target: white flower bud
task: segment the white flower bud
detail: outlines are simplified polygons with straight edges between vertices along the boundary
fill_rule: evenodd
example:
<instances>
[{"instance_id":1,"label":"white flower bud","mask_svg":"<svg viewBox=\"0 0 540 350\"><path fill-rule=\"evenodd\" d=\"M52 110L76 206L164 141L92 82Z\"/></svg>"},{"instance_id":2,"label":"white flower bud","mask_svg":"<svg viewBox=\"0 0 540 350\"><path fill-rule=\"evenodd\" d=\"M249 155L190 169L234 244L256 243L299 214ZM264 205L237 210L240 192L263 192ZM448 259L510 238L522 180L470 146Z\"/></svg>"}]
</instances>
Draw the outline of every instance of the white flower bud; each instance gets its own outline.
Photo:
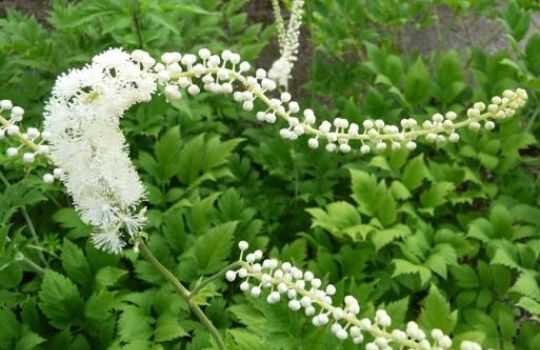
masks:
<instances>
[{"instance_id":1,"label":"white flower bud","mask_svg":"<svg viewBox=\"0 0 540 350\"><path fill-rule=\"evenodd\" d=\"M309 148L313 149L317 149L319 147L319 143L317 138L313 137L308 140L308 144Z\"/></svg>"},{"instance_id":2,"label":"white flower bud","mask_svg":"<svg viewBox=\"0 0 540 350\"><path fill-rule=\"evenodd\" d=\"M44 174L42 178L43 180L46 184L50 184L54 182L55 181L55 177L51 174L47 174L49 173L45 174Z\"/></svg>"},{"instance_id":3,"label":"white flower bud","mask_svg":"<svg viewBox=\"0 0 540 350\"><path fill-rule=\"evenodd\" d=\"M454 132L449 135L448 140L453 143L455 143L459 141L460 139L460 137L458 133L457 133Z\"/></svg>"},{"instance_id":4,"label":"white flower bud","mask_svg":"<svg viewBox=\"0 0 540 350\"><path fill-rule=\"evenodd\" d=\"M305 308L305 314L308 318L309 317L314 315L316 311L314 307L310 305L306 307Z\"/></svg>"},{"instance_id":5,"label":"white flower bud","mask_svg":"<svg viewBox=\"0 0 540 350\"><path fill-rule=\"evenodd\" d=\"M471 122L469 125L469 129L470 129L474 131L478 131L481 127L480 123L476 122Z\"/></svg>"},{"instance_id":6,"label":"white flower bud","mask_svg":"<svg viewBox=\"0 0 540 350\"><path fill-rule=\"evenodd\" d=\"M417 146L416 142L412 141L408 141L406 144L406 149L410 151L416 150Z\"/></svg>"},{"instance_id":7,"label":"white flower bud","mask_svg":"<svg viewBox=\"0 0 540 350\"><path fill-rule=\"evenodd\" d=\"M290 114L291 113L295 113L299 112L300 108L298 103L295 101L291 101L288 105Z\"/></svg>"},{"instance_id":8,"label":"white flower bud","mask_svg":"<svg viewBox=\"0 0 540 350\"><path fill-rule=\"evenodd\" d=\"M446 113L445 116L446 119L452 121L456 119L457 118L457 114L455 112L451 111L450 111Z\"/></svg>"},{"instance_id":9,"label":"white flower bud","mask_svg":"<svg viewBox=\"0 0 540 350\"><path fill-rule=\"evenodd\" d=\"M437 113L432 116L433 123L434 122L439 123L443 121L444 120L444 116L442 114L438 113Z\"/></svg>"},{"instance_id":10,"label":"white flower bud","mask_svg":"<svg viewBox=\"0 0 540 350\"><path fill-rule=\"evenodd\" d=\"M482 102L476 102L473 106L473 108L477 109L480 112L484 111L486 107L484 103Z\"/></svg>"},{"instance_id":11,"label":"white flower bud","mask_svg":"<svg viewBox=\"0 0 540 350\"><path fill-rule=\"evenodd\" d=\"M261 293L261 291L260 287L256 286L254 286L251 290L251 295L255 297L259 297Z\"/></svg>"},{"instance_id":12,"label":"white flower bud","mask_svg":"<svg viewBox=\"0 0 540 350\"><path fill-rule=\"evenodd\" d=\"M204 60L208 60L206 59L210 58L211 54L210 50L206 48L201 48L198 52L199 57Z\"/></svg>"},{"instance_id":13,"label":"white flower bud","mask_svg":"<svg viewBox=\"0 0 540 350\"><path fill-rule=\"evenodd\" d=\"M292 97L290 93L286 92L282 92L280 96L281 101L284 102L288 102L290 101Z\"/></svg>"},{"instance_id":14,"label":"white flower bud","mask_svg":"<svg viewBox=\"0 0 540 350\"><path fill-rule=\"evenodd\" d=\"M18 106L16 106L12 108L11 113L11 118L13 118L22 117L24 114L24 109Z\"/></svg>"},{"instance_id":15,"label":"white flower bud","mask_svg":"<svg viewBox=\"0 0 540 350\"><path fill-rule=\"evenodd\" d=\"M35 154L33 153L28 153L28 152L23 154L23 161L26 163L33 163L35 160Z\"/></svg>"},{"instance_id":16,"label":"white flower bud","mask_svg":"<svg viewBox=\"0 0 540 350\"><path fill-rule=\"evenodd\" d=\"M362 154L366 154L370 153L371 149L370 146L364 144L364 145L361 146L360 151Z\"/></svg>"},{"instance_id":17,"label":"white flower bud","mask_svg":"<svg viewBox=\"0 0 540 350\"><path fill-rule=\"evenodd\" d=\"M327 121L323 121L319 127L319 130L324 133L328 133L330 131L331 127L331 123Z\"/></svg>"},{"instance_id":18,"label":"white flower bud","mask_svg":"<svg viewBox=\"0 0 540 350\"><path fill-rule=\"evenodd\" d=\"M276 303L280 300L280 296L279 292L275 291L269 294L266 299L268 303L272 304Z\"/></svg>"},{"instance_id":19,"label":"white flower bud","mask_svg":"<svg viewBox=\"0 0 540 350\"><path fill-rule=\"evenodd\" d=\"M275 123L277 118L275 114L273 113L267 113L266 116L266 122L270 123L271 124Z\"/></svg>"},{"instance_id":20,"label":"white flower bud","mask_svg":"<svg viewBox=\"0 0 540 350\"><path fill-rule=\"evenodd\" d=\"M262 78L261 84L262 88L266 90L272 91L277 87L275 82L274 81L270 79L264 78L263 80Z\"/></svg>"},{"instance_id":21,"label":"white flower bud","mask_svg":"<svg viewBox=\"0 0 540 350\"><path fill-rule=\"evenodd\" d=\"M364 120L362 124L365 129L370 129L374 127L374 124L372 120Z\"/></svg>"},{"instance_id":22,"label":"white flower bud","mask_svg":"<svg viewBox=\"0 0 540 350\"><path fill-rule=\"evenodd\" d=\"M265 77L266 79L266 75L267 75L265 70L260 68L256 70L256 78L260 80L264 79Z\"/></svg>"},{"instance_id":23,"label":"white flower bud","mask_svg":"<svg viewBox=\"0 0 540 350\"><path fill-rule=\"evenodd\" d=\"M487 120L484 125L484 127L488 130L493 130L495 127L495 123L493 121Z\"/></svg>"},{"instance_id":24,"label":"white flower bud","mask_svg":"<svg viewBox=\"0 0 540 350\"><path fill-rule=\"evenodd\" d=\"M299 301L297 300L290 300L288 304L288 306L291 310L296 311L300 310L301 309L301 305Z\"/></svg>"},{"instance_id":25,"label":"white flower bud","mask_svg":"<svg viewBox=\"0 0 540 350\"><path fill-rule=\"evenodd\" d=\"M246 241L243 240L238 243L238 248L242 251L244 251L248 249L249 247L249 243Z\"/></svg>"},{"instance_id":26,"label":"white flower bud","mask_svg":"<svg viewBox=\"0 0 540 350\"><path fill-rule=\"evenodd\" d=\"M28 128L26 133L30 139L34 139L39 137L40 135L40 131L38 129L31 127L29 128Z\"/></svg>"},{"instance_id":27,"label":"white flower bud","mask_svg":"<svg viewBox=\"0 0 540 350\"><path fill-rule=\"evenodd\" d=\"M173 85L167 85L165 88L165 95L169 100L174 101L180 100L182 96L177 86Z\"/></svg>"},{"instance_id":28,"label":"white flower bud","mask_svg":"<svg viewBox=\"0 0 540 350\"><path fill-rule=\"evenodd\" d=\"M339 149L341 152L345 153L349 153L351 150L351 146L346 143L342 143L344 144L340 144Z\"/></svg>"},{"instance_id":29,"label":"white flower bud","mask_svg":"<svg viewBox=\"0 0 540 350\"><path fill-rule=\"evenodd\" d=\"M375 121L375 127L379 129L381 129L385 126L385 122L383 120L379 119L378 119L376 120Z\"/></svg>"},{"instance_id":30,"label":"white flower bud","mask_svg":"<svg viewBox=\"0 0 540 350\"><path fill-rule=\"evenodd\" d=\"M226 272L225 277L229 282L233 282L236 278L236 272L231 270L230 270Z\"/></svg>"},{"instance_id":31,"label":"white flower bud","mask_svg":"<svg viewBox=\"0 0 540 350\"><path fill-rule=\"evenodd\" d=\"M6 131L7 135L11 136L12 135L17 134L19 131L19 127L17 125L11 124L6 127Z\"/></svg>"},{"instance_id":32,"label":"white flower bud","mask_svg":"<svg viewBox=\"0 0 540 350\"><path fill-rule=\"evenodd\" d=\"M63 175L64 174L63 170L59 168L55 168L53 171L53 174L56 179L60 179Z\"/></svg>"},{"instance_id":33,"label":"white flower bud","mask_svg":"<svg viewBox=\"0 0 540 350\"><path fill-rule=\"evenodd\" d=\"M334 285L331 284L327 285L327 286L325 290L326 294L331 295L331 296L335 294L336 293L336 289Z\"/></svg>"},{"instance_id":34,"label":"white flower bud","mask_svg":"<svg viewBox=\"0 0 540 350\"><path fill-rule=\"evenodd\" d=\"M200 93L200 89L198 85L192 84L194 85L190 85L187 90L190 95L196 95Z\"/></svg>"},{"instance_id":35,"label":"white flower bud","mask_svg":"<svg viewBox=\"0 0 540 350\"><path fill-rule=\"evenodd\" d=\"M478 109L474 108L469 108L467 111L467 116L470 118L476 118L480 116L480 111Z\"/></svg>"},{"instance_id":36,"label":"white flower bud","mask_svg":"<svg viewBox=\"0 0 540 350\"><path fill-rule=\"evenodd\" d=\"M240 284L240 290L245 292L246 291L250 288L249 282L245 281Z\"/></svg>"},{"instance_id":37,"label":"white flower bud","mask_svg":"<svg viewBox=\"0 0 540 350\"><path fill-rule=\"evenodd\" d=\"M245 72L250 70L251 66L248 62L245 61L240 64L239 69L241 72Z\"/></svg>"},{"instance_id":38,"label":"white flower bud","mask_svg":"<svg viewBox=\"0 0 540 350\"><path fill-rule=\"evenodd\" d=\"M251 111L253 109L254 105L253 101L249 100L245 101L244 100L242 107L245 111Z\"/></svg>"},{"instance_id":39,"label":"white flower bud","mask_svg":"<svg viewBox=\"0 0 540 350\"><path fill-rule=\"evenodd\" d=\"M381 141L377 143L375 147L377 151L382 152L386 150L387 146L388 145L384 142Z\"/></svg>"},{"instance_id":40,"label":"white flower bud","mask_svg":"<svg viewBox=\"0 0 540 350\"><path fill-rule=\"evenodd\" d=\"M5 110L9 110L13 108L13 105L11 101L9 100L1 100L0 103L0 109Z\"/></svg>"}]
</instances>

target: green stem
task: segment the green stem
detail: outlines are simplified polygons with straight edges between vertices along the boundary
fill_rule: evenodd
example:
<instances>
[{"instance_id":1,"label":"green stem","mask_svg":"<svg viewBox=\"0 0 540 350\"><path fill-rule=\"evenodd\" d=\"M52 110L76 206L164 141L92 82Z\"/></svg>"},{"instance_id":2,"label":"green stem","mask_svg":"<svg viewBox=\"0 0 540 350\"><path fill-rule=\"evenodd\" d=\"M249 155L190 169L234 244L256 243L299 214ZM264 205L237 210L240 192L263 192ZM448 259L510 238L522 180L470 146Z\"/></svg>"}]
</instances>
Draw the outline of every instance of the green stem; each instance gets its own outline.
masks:
<instances>
[{"instance_id":1,"label":"green stem","mask_svg":"<svg viewBox=\"0 0 540 350\"><path fill-rule=\"evenodd\" d=\"M230 270L234 270L239 267L242 266L242 262L238 261L235 262L230 264L226 267L220 271L213 275L197 283L193 290L191 291L191 295L190 297L192 298L198 294L206 285L223 276L226 272Z\"/></svg>"},{"instance_id":2,"label":"green stem","mask_svg":"<svg viewBox=\"0 0 540 350\"><path fill-rule=\"evenodd\" d=\"M39 244L39 239L36 231L32 221L26 209L26 206L23 205L21 208L22 213L25 220L27 224L27 226L36 244ZM11 186L11 184L0 170L0 179L4 184L7 187ZM37 251L41 261L48 267L48 263L43 254L41 251Z\"/></svg>"},{"instance_id":3,"label":"green stem","mask_svg":"<svg viewBox=\"0 0 540 350\"><path fill-rule=\"evenodd\" d=\"M195 304L191 298L191 294L189 290L185 288L179 280L165 267L160 263L140 238L137 242L140 253L146 260L158 270L165 279L171 283L181 296L188 304L191 310L210 333L221 350L227 350L227 349L218 331L201 309Z\"/></svg>"}]
</instances>

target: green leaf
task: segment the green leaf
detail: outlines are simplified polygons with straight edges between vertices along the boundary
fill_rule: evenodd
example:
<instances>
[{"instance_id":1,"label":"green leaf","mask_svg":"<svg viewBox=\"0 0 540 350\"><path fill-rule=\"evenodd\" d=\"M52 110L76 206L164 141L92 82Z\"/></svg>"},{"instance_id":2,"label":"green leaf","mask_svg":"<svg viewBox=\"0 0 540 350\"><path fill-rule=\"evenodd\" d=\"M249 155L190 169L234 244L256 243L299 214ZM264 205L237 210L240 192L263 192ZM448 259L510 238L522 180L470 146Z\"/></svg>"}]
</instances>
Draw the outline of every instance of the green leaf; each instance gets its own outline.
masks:
<instances>
[{"instance_id":1,"label":"green leaf","mask_svg":"<svg viewBox=\"0 0 540 350\"><path fill-rule=\"evenodd\" d=\"M427 329L440 328L444 333L449 334L454 330L457 320L457 310L451 311L449 302L434 285L432 285L428 295L424 300L422 304L422 310L418 321Z\"/></svg>"},{"instance_id":2,"label":"green leaf","mask_svg":"<svg viewBox=\"0 0 540 350\"><path fill-rule=\"evenodd\" d=\"M79 247L67 239L64 239L62 253L62 265L67 273L69 278L83 286L87 287L91 285L92 277L92 273L89 265L87 260L82 251Z\"/></svg>"},{"instance_id":3,"label":"green leaf","mask_svg":"<svg viewBox=\"0 0 540 350\"><path fill-rule=\"evenodd\" d=\"M22 327L20 338L19 338L14 349L15 350L27 350L36 349L38 345L46 341L46 340L37 334L29 330L26 325Z\"/></svg>"},{"instance_id":4,"label":"green leaf","mask_svg":"<svg viewBox=\"0 0 540 350\"><path fill-rule=\"evenodd\" d=\"M429 178L430 174L428 169L424 161L423 155L422 153L408 162L403 171L403 174L401 179L403 183L408 189L412 191L419 187L422 183L424 179Z\"/></svg>"},{"instance_id":5,"label":"green leaf","mask_svg":"<svg viewBox=\"0 0 540 350\"><path fill-rule=\"evenodd\" d=\"M374 245L376 250L379 250L390 243L398 239L408 236L411 232L408 226L402 225L397 225L391 228L383 230L377 230L371 235L371 239Z\"/></svg>"},{"instance_id":6,"label":"green leaf","mask_svg":"<svg viewBox=\"0 0 540 350\"><path fill-rule=\"evenodd\" d=\"M458 265L452 266L450 270L452 275L457 282L457 285L461 288L476 288L479 286L479 282L478 277L475 271L471 266L463 264L464 265Z\"/></svg>"},{"instance_id":7,"label":"green leaf","mask_svg":"<svg viewBox=\"0 0 540 350\"><path fill-rule=\"evenodd\" d=\"M446 197L455 189L455 185L450 182L446 182L442 181L434 184L427 190L422 193L420 197L420 201L423 206L427 208L431 208L439 206L446 202Z\"/></svg>"},{"instance_id":8,"label":"green leaf","mask_svg":"<svg viewBox=\"0 0 540 350\"><path fill-rule=\"evenodd\" d=\"M177 338L187 336L188 334L186 330L180 325L180 319L173 314L169 313L164 314L159 316L158 320L157 318L156 328L154 332L154 340L157 342L165 342L170 341Z\"/></svg>"},{"instance_id":9,"label":"green leaf","mask_svg":"<svg viewBox=\"0 0 540 350\"><path fill-rule=\"evenodd\" d=\"M530 71L537 75L540 74L540 33L534 33L528 40L525 51L526 59L528 67Z\"/></svg>"},{"instance_id":10,"label":"green leaf","mask_svg":"<svg viewBox=\"0 0 540 350\"><path fill-rule=\"evenodd\" d=\"M524 296L529 297L538 301L540 301L540 289L537 281L535 277L536 274L530 271L523 271L515 283L511 288L510 291L518 293Z\"/></svg>"},{"instance_id":11,"label":"green leaf","mask_svg":"<svg viewBox=\"0 0 540 350\"><path fill-rule=\"evenodd\" d=\"M425 267L420 265L414 264L406 260L400 259L393 259L392 262L395 266L395 269L391 277L395 277L403 275L412 274L418 274L420 278L421 286L428 282L431 277L431 271Z\"/></svg>"},{"instance_id":12,"label":"green leaf","mask_svg":"<svg viewBox=\"0 0 540 350\"><path fill-rule=\"evenodd\" d=\"M202 272L205 274L210 274L216 272L221 268L222 268L230 253L233 240L233 236L237 226L237 222L228 222L212 228L195 242L193 249L194 255Z\"/></svg>"},{"instance_id":13,"label":"green leaf","mask_svg":"<svg viewBox=\"0 0 540 350\"><path fill-rule=\"evenodd\" d=\"M404 94L407 100L411 105L416 106L426 102L429 97L432 90L431 88L433 84L428 70L422 59L418 58L414 65L409 70L405 79Z\"/></svg>"},{"instance_id":14,"label":"green leaf","mask_svg":"<svg viewBox=\"0 0 540 350\"><path fill-rule=\"evenodd\" d=\"M100 291L102 292L92 294L85 303L84 314L86 322L86 327L91 335L98 336L106 329L114 330L115 324L115 316L112 309L116 306L116 301L114 296L111 292L105 291Z\"/></svg>"},{"instance_id":15,"label":"green leaf","mask_svg":"<svg viewBox=\"0 0 540 350\"><path fill-rule=\"evenodd\" d=\"M99 270L96 274L95 279L98 284L104 287L109 287L113 286L124 276L128 273L126 270L122 269L112 266L105 266Z\"/></svg>"},{"instance_id":16,"label":"green leaf","mask_svg":"<svg viewBox=\"0 0 540 350\"><path fill-rule=\"evenodd\" d=\"M153 333L153 329L154 319L151 317L140 308L134 305L126 305L122 307L123 312L120 315L118 323L118 331L121 339L130 342L136 340L149 340Z\"/></svg>"},{"instance_id":17,"label":"green leaf","mask_svg":"<svg viewBox=\"0 0 540 350\"><path fill-rule=\"evenodd\" d=\"M157 180L161 183L168 181L171 177L177 173L178 169L181 146L181 140L179 126L175 126L168 129L166 133L155 143L154 150L157 162L159 174L158 172Z\"/></svg>"},{"instance_id":18,"label":"green leaf","mask_svg":"<svg viewBox=\"0 0 540 350\"><path fill-rule=\"evenodd\" d=\"M60 224L61 227L66 229L69 231L68 236L71 239L75 239L83 237L88 237L92 231L92 228L84 223L83 223L75 209L71 208L62 208L54 213L53 218L54 221Z\"/></svg>"},{"instance_id":19,"label":"green leaf","mask_svg":"<svg viewBox=\"0 0 540 350\"><path fill-rule=\"evenodd\" d=\"M83 308L83 303L76 285L70 280L57 272L50 270L46 270L44 275L39 294L40 301L39 305L44 314L48 317L52 325L58 328L64 328L79 321Z\"/></svg>"},{"instance_id":20,"label":"green leaf","mask_svg":"<svg viewBox=\"0 0 540 350\"><path fill-rule=\"evenodd\" d=\"M312 227L321 227L337 237L343 237L347 230L361 224L361 218L356 208L347 202L342 201L340 202L335 202L328 205L325 210L318 208L311 208L305 210L313 217L312 222Z\"/></svg>"},{"instance_id":21,"label":"green leaf","mask_svg":"<svg viewBox=\"0 0 540 350\"><path fill-rule=\"evenodd\" d=\"M4 309L0 309L0 329L2 330L0 333L0 349L12 349L19 333L20 325L19 325L15 316L11 311Z\"/></svg>"}]
</instances>

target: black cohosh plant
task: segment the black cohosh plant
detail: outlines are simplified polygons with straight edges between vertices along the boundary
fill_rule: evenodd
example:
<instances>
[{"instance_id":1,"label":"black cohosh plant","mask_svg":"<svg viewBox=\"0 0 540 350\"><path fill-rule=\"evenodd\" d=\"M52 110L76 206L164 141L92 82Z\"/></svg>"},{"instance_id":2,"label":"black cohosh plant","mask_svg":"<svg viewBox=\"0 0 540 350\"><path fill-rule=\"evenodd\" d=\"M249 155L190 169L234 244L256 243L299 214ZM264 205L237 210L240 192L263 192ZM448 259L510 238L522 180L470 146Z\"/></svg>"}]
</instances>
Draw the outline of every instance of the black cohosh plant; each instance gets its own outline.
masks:
<instances>
[{"instance_id":1,"label":"black cohosh plant","mask_svg":"<svg viewBox=\"0 0 540 350\"><path fill-rule=\"evenodd\" d=\"M413 118L402 119L397 125L388 125L381 119L363 121L361 126L342 118L319 122L313 110L301 107L288 92L277 92L278 84L262 69L254 69L236 53L226 50L217 55L206 49L199 50L197 54L164 53L159 62L141 49L128 53L120 49L109 49L93 58L89 64L80 69L73 69L58 78L45 108L43 129L31 128L24 130L19 126L25 111L8 100L0 100L0 138L11 144L6 153L8 157L22 156L23 162L32 163L38 156L46 159L53 170L43 175L43 181L50 183L57 179L63 182L82 220L93 227L92 242L97 248L119 255L129 244L149 261L176 289L211 334L220 349L226 348L219 332L191 298L198 290L190 291L157 260L145 244L141 231L144 227L146 210L142 205L145 198L145 189L129 156L125 139L119 125L124 112L135 104L150 101L154 95L162 93L170 101L180 100L186 95L197 95L204 92L231 96L245 111L252 111L258 121L271 124L279 122L284 125L279 131L279 136L292 141L306 136L309 148L318 148L322 143L328 152L367 154L404 148L414 151L418 141L437 144L460 141L460 129L491 130L496 127L495 121L512 117L527 101L527 93L524 89L506 90L486 103L477 101L462 117L452 111L434 114L431 119L420 124ZM359 301L353 296L347 296L339 303L332 299L337 289L331 284L324 286L321 279L286 262L263 258L260 250L247 254L248 242L240 241L241 257L226 269L202 282L198 289L208 281L223 276L230 281L241 279L240 289L256 297L264 297L270 305L287 298L289 308L310 317L314 326L330 325L330 330L338 339L364 345L369 350L405 349L438 350L458 345L439 329L424 330L411 320L405 330L392 329L392 320L384 309L377 310L374 320L356 317L360 310ZM464 340L459 346L463 350L480 350L480 345Z\"/></svg>"}]
</instances>

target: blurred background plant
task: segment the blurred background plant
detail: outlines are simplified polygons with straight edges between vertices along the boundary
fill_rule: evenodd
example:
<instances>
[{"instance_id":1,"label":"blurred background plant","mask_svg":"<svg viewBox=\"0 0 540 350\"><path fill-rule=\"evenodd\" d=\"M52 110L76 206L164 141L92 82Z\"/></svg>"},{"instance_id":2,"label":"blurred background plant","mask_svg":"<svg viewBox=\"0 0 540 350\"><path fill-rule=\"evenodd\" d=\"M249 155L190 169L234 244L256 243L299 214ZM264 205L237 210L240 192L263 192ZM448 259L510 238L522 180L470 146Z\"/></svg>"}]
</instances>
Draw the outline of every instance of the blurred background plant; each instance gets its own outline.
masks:
<instances>
[{"instance_id":1,"label":"blurred background plant","mask_svg":"<svg viewBox=\"0 0 540 350\"><path fill-rule=\"evenodd\" d=\"M342 116L358 123L372 117L394 122L400 117L413 116L421 122L440 110L462 111L473 102L501 93L506 88L526 87L531 99L524 110L489 133L466 133L461 144L421 147L413 153L403 151L371 156L329 154L280 139L273 127L264 127L229 99L204 94L167 105L162 97L131 110L121 123L149 195L148 244L159 260L183 282L193 286L201 275L216 273L238 254L233 242L243 239L281 259L295 262L336 284L340 293L357 295L363 314L372 318L376 307L383 304L397 325L413 318L426 328L438 328L497 349L540 349L540 313L539 260L540 250L539 167L540 7L535 0L504 1L488 0L339 1L315 0L306 2L300 49L288 90L320 116ZM81 223L58 184L43 185L40 174L6 158L4 141L0 149L0 349L117 349L211 349L210 338L167 283L132 251L120 257L98 252L87 241L90 230ZM165 51L195 52L202 46L217 51L228 47L266 68L279 57L271 1L166 0L88 0L73 2L54 0L32 17L1 2L4 17L0 18L0 94L27 108L28 125L40 124L42 109L56 76L108 47L143 48L156 56ZM297 317L283 305L270 306L218 280L204 288L195 298L223 333L230 349L353 349L351 342L341 343L326 330L313 327L307 318ZM286 20L292 2L283 1L282 14ZM26 0L24 10L33 9Z\"/></svg>"}]
</instances>

